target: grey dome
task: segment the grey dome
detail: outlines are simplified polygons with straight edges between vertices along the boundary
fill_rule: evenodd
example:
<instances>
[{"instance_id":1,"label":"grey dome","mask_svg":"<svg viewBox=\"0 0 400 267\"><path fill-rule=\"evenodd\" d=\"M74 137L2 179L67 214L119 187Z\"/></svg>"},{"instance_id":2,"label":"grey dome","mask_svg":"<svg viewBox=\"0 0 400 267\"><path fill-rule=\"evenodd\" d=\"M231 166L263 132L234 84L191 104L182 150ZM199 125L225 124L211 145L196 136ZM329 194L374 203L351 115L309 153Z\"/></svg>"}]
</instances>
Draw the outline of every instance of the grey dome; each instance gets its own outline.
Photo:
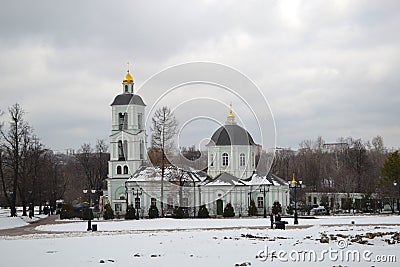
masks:
<instances>
[{"instance_id":1,"label":"grey dome","mask_svg":"<svg viewBox=\"0 0 400 267\"><path fill-rule=\"evenodd\" d=\"M136 95L128 93L124 93L116 96L111 106L116 105L127 105L131 104L135 105L146 106L143 101L141 97L138 95Z\"/></svg>"},{"instance_id":2,"label":"grey dome","mask_svg":"<svg viewBox=\"0 0 400 267\"><path fill-rule=\"evenodd\" d=\"M212 135L210 143L207 145L213 145L213 143L216 145L224 146L233 145L256 145L252 137L246 130L239 126L235 124L236 125L226 125L222 126Z\"/></svg>"}]
</instances>

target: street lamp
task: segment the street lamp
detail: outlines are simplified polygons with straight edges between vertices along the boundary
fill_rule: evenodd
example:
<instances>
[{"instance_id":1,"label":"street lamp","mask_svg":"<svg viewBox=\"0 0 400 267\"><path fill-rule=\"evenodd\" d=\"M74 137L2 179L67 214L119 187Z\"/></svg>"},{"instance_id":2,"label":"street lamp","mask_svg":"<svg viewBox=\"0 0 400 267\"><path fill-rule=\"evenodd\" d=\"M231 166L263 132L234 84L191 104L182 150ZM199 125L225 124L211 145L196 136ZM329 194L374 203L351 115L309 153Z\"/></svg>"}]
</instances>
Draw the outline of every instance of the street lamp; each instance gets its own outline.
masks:
<instances>
[{"instance_id":1,"label":"street lamp","mask_svg":"<svg viewBox=\"0 0 400 267\"><path fill-rule=\"evenodd\" d=\"M293 177L291 181L288 181L289 187L289 189L293 189L294 191L294 199L295 205L294 210L294 224L298 224L297 204L297 189L303 188L302 187L302 182L301 180L297 181L296 180L293 173Z\"/></svg>"},{"instance_id":2,"label":"street lamp","mask_svg":"<svg viewBox=\"0 0 400 267\"><path fill-rule=\"evenodd\" d=\"M85 189L83 189L83 193L86 194L88 194L88 214L89 212L88 219L88 226L87 231L91 231L92 230L91 223L91 211L90 213L91 205L91 194L95 194L96 192L96 190L94 189L89 189L91 190Z\"/></svg>"},{"instance_id":3,"label":"street lamp","mask_svg":"<svg viewBox=\"0 0 400 267\"><path fill-rule=\"evenodd\" d=\"M400 196L400 184L396 181L394 181L393 184L395 187L398 187L398 192L397 205L398 213L400 216L400 207L399 203L400 204L399 200Z\"/></svg>"},{"instance_id":4,"label":"street lamp","mask_svg":"<svg viewBox=\"0 0 400 267\"><path fill-rule=\"evenodd\" d=\"M142 194L142 188L137 188L136 191L135 205L136 213L136 220L139 220L139 216L140 202L140 197ZM133 187L133 191L135 190Z\"/></svg>"},{"instance_id":5,"label":"street lamp","mask_svg":"<svg viewBox=\"0 0 400 267\"><path fill-rule=\"evenodd\" d=\"M266 185L262 185L263 188L260 187L260 193L263 193L263 215L265 219L267 217L266 210L266 192L269 192L269 185L266 186L268 187L267 190L265 189Z\"/></svg>"}]
</instances>

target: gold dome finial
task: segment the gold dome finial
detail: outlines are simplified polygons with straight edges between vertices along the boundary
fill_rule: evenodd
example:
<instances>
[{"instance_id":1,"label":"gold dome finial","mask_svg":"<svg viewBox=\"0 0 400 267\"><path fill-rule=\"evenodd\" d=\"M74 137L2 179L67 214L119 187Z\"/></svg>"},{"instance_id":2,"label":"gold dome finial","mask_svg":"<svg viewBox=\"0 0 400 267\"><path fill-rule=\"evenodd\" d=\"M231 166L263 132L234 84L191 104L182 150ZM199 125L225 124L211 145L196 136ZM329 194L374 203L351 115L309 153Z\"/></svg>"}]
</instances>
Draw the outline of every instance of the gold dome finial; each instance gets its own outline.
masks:
<instances>
[{"instance_id":1,"label":"gold dome finial","mask_svg":"<svg viewBox=\"0 0 400 267\"><path fill-rule=\"evenodd\" d=\"M230 113L229 111L228 117L234 117L235 116L232 111L232 103L230 103Z\"/></svg>"},{"instance_id":2,"label":"gold dome finial","mask_svg":"<svg viewBox=\"0 0 400 267\"><path fill-rule=\"evenodd\" d=\"M133 84L134 82L132 75L130 73L129 66L129 62L126 64L128 65L128 69L123 81L123 84Z\"/></svg>"},{"instance_id":3,"label":"gold dome finial","mask_svg":"<svg viewBox=\"0 0 400 267\"><path fill-rule=\"evenodd\" d=\"M297 183L296 179L295 181L295 176L293 172L292 181L291 182L293 185Z\"/></svg>"}]
</instances>

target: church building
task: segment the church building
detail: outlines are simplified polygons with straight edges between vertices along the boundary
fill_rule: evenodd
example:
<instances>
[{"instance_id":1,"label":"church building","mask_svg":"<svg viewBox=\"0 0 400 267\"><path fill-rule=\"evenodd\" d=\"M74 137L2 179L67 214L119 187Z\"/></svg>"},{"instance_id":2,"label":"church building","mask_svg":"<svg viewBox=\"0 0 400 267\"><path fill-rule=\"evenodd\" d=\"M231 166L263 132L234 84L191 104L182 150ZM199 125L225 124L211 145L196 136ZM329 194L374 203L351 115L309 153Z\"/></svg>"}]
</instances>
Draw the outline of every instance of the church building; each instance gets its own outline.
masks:
<instances>
[{"instance_id":1,"label":"church building","mask_svg":"<svg viewBox=\"0 0 400 267\"><path fill-rule=\"evenodd\" d=\"M236 123L231 104L225 124L215 131L207 145L208 160L207 171L184 169L174 166L168 166L165 171L164 179L161 178L161 169L151 165L147 158L146 143L146 133L144 125L145 109L146 105L140 96L134 93L134 81L128 69L122 84L122 94L117 95L111 105L112 109L112 122L110 140L110 155L107 195L106 199L110 204L116 214L124 214L128 205L133 204L139 211L141 217L147 217L150 206L155 205L163 216L168 216L172 214L174 207L182 207L188 217L196 217L200 206L205 204L211 216L221 216L225 206L229 203L233 206L236 216L247 216L247 211L251 200L255 201L259 214L270 212L273 202L279 201L284 212L289 202L289 190L287 182L272 174L262 175L257 173L256 166L256 157L259 146L255 143L250 133Z\"/></svg>"}]
</instances>

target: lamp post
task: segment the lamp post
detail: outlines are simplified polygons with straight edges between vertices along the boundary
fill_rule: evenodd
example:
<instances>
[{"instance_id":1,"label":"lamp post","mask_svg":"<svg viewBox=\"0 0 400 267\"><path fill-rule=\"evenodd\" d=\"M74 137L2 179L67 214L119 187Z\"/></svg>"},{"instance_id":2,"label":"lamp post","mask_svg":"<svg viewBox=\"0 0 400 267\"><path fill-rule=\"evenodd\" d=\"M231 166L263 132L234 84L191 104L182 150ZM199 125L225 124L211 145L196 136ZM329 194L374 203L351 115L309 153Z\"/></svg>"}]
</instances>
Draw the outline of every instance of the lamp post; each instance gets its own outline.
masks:
<instances>
[{"instance_id":1,"label":"lamp post","mask_svg":"<svg viewBox=\"0 0 400 267\"><path fill-rule=\"evenodd\" d=\"M88 214L89 212L88 217L88 224L87 231L91 231L92 230L91 223L91 211L90 213L91 205L91 194L95 194L96 192L96 190L94 189L89 189L91 190L85 189L83 189L83 193L86 194L88 194Z\"/></svg>"},{"instance_id":2,"label":"lamp post","mask_svg":"<svg viewBox=\"0 0 400 267\"><path fill-rule=\"evenodd\" d=\"M140 187L136 189L135 205L136 213L136 220L139 220L139 216L140 202L140 196L142 195L142 191L143 191L141 187ZM133 191L135 190L134 188Z\"/></svg>"},{"instance_id":3,"label":"lamp post","mask_svg":"<svg viewBox=\"0 0 400 267\"><path fill-rule=\"evenodd\" d=\"M298 225L298 221L297 204L297 189L303 188L302 187L302 182L301 180L297 181L296 180L293 173L293 177L291 181L288 181L289 187L289 189L293 189L294 191L294 200L295 204L294 211L294 224Z\"/></svg>"},{"instance_id":4,"label":"lamp post","mask_svg":"<svg viewBox=\"0 0 400 267\"><path fill-rule=\"evenodd\" d=\"M395 187L398 187L398 192L397 205L398 213L400 216L400 202L399 204L400 200L399 202L400 194L400 184L396 181L394 181L393 184Z\"/></svg>"},{"instance_id":5,"label":"lamp post","mask_svg":"<svg viewBox=\"0 0 400 267\"><path fill-rule=\"evenodd\" d=\"M260 193L263 193L263 217L265 218L267 217L266 210L266 192L269 192L269 185L266 186L268 187L267 190L265 189L266 185L262 185L263 188L260 187Z\"/></svg>"}]
</instances>

